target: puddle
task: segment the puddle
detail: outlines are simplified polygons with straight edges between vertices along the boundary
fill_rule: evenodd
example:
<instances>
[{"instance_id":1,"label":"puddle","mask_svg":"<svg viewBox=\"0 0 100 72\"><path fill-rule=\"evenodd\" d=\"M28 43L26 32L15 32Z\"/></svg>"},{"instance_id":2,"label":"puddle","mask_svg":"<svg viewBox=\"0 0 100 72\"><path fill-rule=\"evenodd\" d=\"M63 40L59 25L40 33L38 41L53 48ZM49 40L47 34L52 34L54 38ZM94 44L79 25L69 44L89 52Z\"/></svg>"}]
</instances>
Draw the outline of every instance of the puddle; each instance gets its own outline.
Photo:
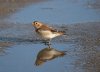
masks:
<instances>
[{"instance_id":1,"label":"puddle","mask_svg":"<svg viewBox=\"0 0 100 72\"><path fill-rule=\"evenodd\" d=\"M10 31L9 31L5 29L5 31L0 32L0 33L4 33L4 36L0 35L0 41L11 42L15 44L10 47L4 48L3 48L1 52L2 53L7 53L2 55L4 56L0 56L0 72L12 72L10 71L18 72L22 72L22 71L26 72L28 71L33 72L31 71L38 72L46 72L47 70L50 72L67 72L65 71L72 72L84 72L88 71L93 72L98 72L99 70L100 64L99 60L100 52L100 27L99 22L91 22L89 23L83 23L71 25L66 25L62 27L58 26L59 28L57 29L65 27L65 29L67 28L69 29L65 31L69 34L68 35L67 37L63 37L55 38L52 42L51 49L52 47L55 53L55 50L62 52L60 51L66 51L66 55L62 56L64 57L59 57L49 60L49 58L46 62L39 66L36 66L35 64L37 57L38 53L45 49L48 47L44 45L41 40L36 39L37 37L33 32L29 32L29 31L33 30L30 28L32 27L27 24L25 26L25 24L21 26L21 24L18 32L16 32L16 36L14 33L14 36L10 34L13 34L13 29L11 26ZM28 33L22 34L25 32L20 33L21 31L25 31L26 28L28 30ZM18 29L17 26L19 24L14 24L14 26L16 26L15 30ZM7 31L8 31L8 36L5 35ZM33 35L32 36L31 33L33 33ZM2 45L4 46L3 43ZM43 51L41 52L44 53ZM30 34L31 36L30 38ZM52 55L51 53L50 55ZM40 56L39 58L41 58ZM6 52L3 52L4 51Z\"/></svg>"},{"instance_id":2,"label":"puddle","mask_svg":"<svg viewBox=\"0 0 100 72\"><path fill-rule=\"evenodd\" d=\"M49 0L51 1L47 1L34 4L31 4L23 8L15 13L13 13L8 17L2 21L0 21L0 56L0 72L48 72L46 71L51 72L99 72L100 70L100 21L100 13L98 8L98 10L91 8L87 8L86 4L87 0L75 0L77 1L71 0ZM34 20L38 20L49 24L54 27L60 30L64 30L66 33L66 35L54 39L53 38L52 43L50 51L47 46L44 45L42 40L38 37L34 31L34 29L31 24ZM61 52L67 53L62 56L59 55L59 53L63 53ZM42 57L42 62L44 62L45 63L41 64L41 59ZM47 55L48 53L48 56L45 56L45 54Z\"/></svg>"},{"instance_id":3,"label":"puddle","mask_svg":"<svg viewBox=\"0 0 100 72\"><path fill-rule=\"evenodd\" d=\"M1 22L4 18L8 18L8 16L12 15L13 13L17 13L16 12L24 7L29 5L33 3L34 5L34 3L43 2L45 0L0 0L0 18Z\"/></svg>"},{"instance_id":4,"label":"puddle","mask_svg":"<svg viewBox=\"0 0 100 72\"><path fill-rule=\"evenodd\" d=\"M53 0L49 1L43 2L40 3L31 5L24 8L20 11L16 13L9 17L8 21L16 23L18 22L19 23L31 23L36 20L37 22L37 20L52 24L69 24L78 23L87 22L91 22L100 21L100 11L99 11L92 9L87 8L86 3L86 1L81 0L75 3L73 2L68 1L70 0L61 0L63 1L57 0Z\"/></svg>"},{"instance_id":5,"label":"puddle","mask_svg":"<svg viewBox=\"0 0 100 72\"><path fill-rule=\"evenodd\" d=\"M41 72L41 71L46 72L48 70L49 72L53 71L51 72L55 71L60 72L65 70L66 69L65 66L70 66L70 62L72 62L75 58L72 54L72 57L74 57L73 60L69 60L73 58L70 57L71 55L68 55L67 51L66 54L66 55L62 57L61 57L48 61L45 63L39 66L36 66L35 63L36 57L38 53L39 52L46 47L47 46L45 46L41 44L22 44L20 45L16 45L11 48L8 50L8 54L4 56L3 55L0 59L0 71L3 72L8 72L12 71L17 72L25 71L23 72L31 71L38 72L36 71ZM66 49L70 47L70 49L72 45L69 45L69 46L65 44L66 45L56 44L55 45L51 47L55 48L53 50L55 49L61 51L69 50L68 49ZM68 60L67 59L66 60L67 56L69 56ZM71 72L73 70L69 71ZM68 61L68 63L66 62Z\"/></svg>"}]
</instances>

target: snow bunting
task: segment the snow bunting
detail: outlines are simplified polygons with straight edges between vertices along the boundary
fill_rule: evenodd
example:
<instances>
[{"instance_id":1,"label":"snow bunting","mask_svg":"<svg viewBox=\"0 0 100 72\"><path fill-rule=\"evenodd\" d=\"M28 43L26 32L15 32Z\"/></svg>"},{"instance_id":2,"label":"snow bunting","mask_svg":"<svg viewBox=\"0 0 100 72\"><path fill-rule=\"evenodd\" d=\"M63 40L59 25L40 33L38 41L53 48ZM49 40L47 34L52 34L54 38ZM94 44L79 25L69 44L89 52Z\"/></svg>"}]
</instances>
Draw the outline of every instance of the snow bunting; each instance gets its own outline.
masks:
<instances>
[{"instance_id":1,"label":"snow bunting","mask_svg":"<svg viewBox=\"0 0 100 72\"><path fill-rule=\"evenodd\" d=\"M42 65L40 64L44 64L43 63L56 58L58 57L62 57L67 54L65 53L68 51L59 51L53 48L45 48L40 51L39 52L36 59L35 64L37 66Z\"/></svg>"},{"instance_id":2,"label":"snow bunting","mask_svg":"<svg viewBox=\"0 0 100 72\"><path fill-rule=\"evenodd\" d=\"M51 39L56 37L59 36L63 35L65 33L63 31L59 31L55 29L52 29L54 28L47 26L49 25L45 25L44 23L37 21L33 21L35 22L32 22L33 27L34 26L36 33L37 33L43 38L46 40L49 40L49 43Z\"/></svg>"}]
</instances>

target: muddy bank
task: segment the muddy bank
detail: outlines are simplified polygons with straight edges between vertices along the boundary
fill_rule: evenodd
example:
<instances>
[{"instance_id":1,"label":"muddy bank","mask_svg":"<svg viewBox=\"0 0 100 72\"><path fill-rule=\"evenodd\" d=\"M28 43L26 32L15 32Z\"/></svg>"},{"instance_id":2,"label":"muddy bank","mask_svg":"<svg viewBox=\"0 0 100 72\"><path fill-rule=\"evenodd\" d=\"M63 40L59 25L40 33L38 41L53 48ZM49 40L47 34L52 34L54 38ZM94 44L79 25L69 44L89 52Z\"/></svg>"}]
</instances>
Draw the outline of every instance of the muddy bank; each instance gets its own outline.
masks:
<instances>
[{"instance_id":1,"label":"muddy bank","mask_svg":"<svg viewBox=\"0 0 100 72\"><path fill-rule=\"evenodd\" d=\"M57 29L66 31L66 36L64 36L56 38L53 40L52 41L53 44L57 43L62 44L68 45L71 44L75 44L73 51L70 51L73 53L68 55L72 56L76 56L79 58L75 60L71 65L74 65L75 69L76 70L80 72L79 70L82 69L82 72L99 72L100 70L100 22L89 22L87 23L79 23L72 25L74 24L70 25L56 25L58 27L56 27ZM1 50L0 48L0 53L3 53L7 47L18 44L23 44L23 43L27 45L27 43L32 44L30 43L35 44L41 44L41 40L36 34L34 31L34 28L30 25L32 24L17 24L5 23L0 26L0 44ZM51 26L55 27L55 25L53 25ZM66 58L68 58L67 55ZM67 69L66 66L65 68ZM66 49L67 51L67 48Z\"/></svg>"},{"instance_id":2,"label":"muddy bank","mask_svg":"<svg viewBox=\"0 0 100 72\"><path fill-rule=\"evenodd\" d=\"M74 24L70 25L59 25L61 26L57 25L56 26L54 25L50 25L59 30L66 31L66 35L67 36L63 37L67 39L62 39L63 43L65 40L65 42L69 40L72 41L81 43L80 41L84 41L83 45L84 44L88 44L88 43L92 45L97 44L95 45L99 45L100 37L100 22L90 22L86 23L79 23L72 25ZM2 40L2 37L7 39L8 38L12 38L27 39L31 39L33 40L38 39L37 34L36 34L34 29L31 24L32 23L28 24L22 24L18 23L20 24L8 23L4 22L6 23L1 23L0 26L0 37ZM77 41L78 39L79 41Z\"/></svg>"},{"instance_id":3,"label":"muddy bank","mask_svg":"<svg viewBox=\"0 0 100 72\"><path fill-rule=\"evenodd\" d=\"M5 16L9 16L11 14L17 12L17 10L19 10L24 7L33 3L36 3L44 1L45 0L0 0L0 18L5 18Z\"/></svg>"},{"instance_id":4,"label":"muddy bank","mask_svg":"<svg viewBox=\"0 0 100 72\"><path fill-rule=\"evenodd\" d=\"M8 16L16 12L26 6L36 3L45 1L49 1L47 0L0 0L0 17L1 19L6 17L7 16ZM87 8L96 9L100 9L100 1L98 0L94 0L90 1L92 0L87 0L85 4L85 6L89 7ZM75 1L71 0L76 3L80 1Z\"/></svg>"},{"instance_id":5,"label":"muddy bank","mask_svg":"<svg viewBox=\"0 0 100 72\"><path fill-rule=\"evenodd\" d=\"M96 9L100 9L100 0L91 0L93 1L89 0L87 1L87 5L89 8Z\"/></svg>"},{"instance_id":6,"label":"muddy bank","mask_svg":"<svg viewBox=\"0 0 100 72\"><path fill-rule=\"evenodd\" d=\"M82 24L81 23L71 26L72 27L68 29L70 29L69 36L73 38L69 40L74 41L74 43L76 43L75 51L77 51L77 53L75 55L79 56L81 58L77 59L74 63L75 67L76 68L74 69L79 68L84 70L84 72L99 72L100 70L100 60L99 62L100 58L100 23L98 22L92 22L88 23Z\"/></svg>"},{"instance_id":7,"label":"muddy bank","mask_svg":"<svg viewBox=\"0 0 100 72\"><path fill-rule=\"evenodd\" d=\"M6 52L7 48L14 45L14 43L13 42L9 42L5 41L7 42L3 41L0 41L0 56L6 54Z\"/></svg>"}]
</instances>

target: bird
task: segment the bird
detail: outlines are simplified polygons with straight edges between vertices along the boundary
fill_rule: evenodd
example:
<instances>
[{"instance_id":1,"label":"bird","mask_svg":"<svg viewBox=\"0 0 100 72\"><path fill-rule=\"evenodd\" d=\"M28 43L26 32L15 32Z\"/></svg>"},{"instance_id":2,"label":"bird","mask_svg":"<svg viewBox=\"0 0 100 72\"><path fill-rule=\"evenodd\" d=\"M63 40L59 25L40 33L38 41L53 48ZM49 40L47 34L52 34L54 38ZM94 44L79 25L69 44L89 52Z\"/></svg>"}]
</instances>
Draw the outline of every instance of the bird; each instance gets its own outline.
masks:
<instances>
[{"instance_id":1,"label":"bird","mask_svg":"<svg viewBox=\"0 0 100 72\"><path fill-rule=\"evenodd\" d=\"M44 22L37 21L33 21L35 22L32 22L33 27L35 28L35 32L39 35L45 40L48 40L49 42L49 46L50 44L51 39L52 39L59 36L64 35L65 32L63 31L58 31L58 30L51 27L46 24L42 23Z\"/></svg>"},{"instance_id":2,"label":"bird","mask_svg":"<svg viewBox=\"0 0 100 72\"><path fill-rule=\"evenodd\" d=\"M41 65L46 62L54 59L58 57L62 57L67 54L65 53L68 51L61 51L54 49L56 48L51 48L45 47L47 48L44 48L38 52L35 63L36 67L37 66Z\"/></svg>"}]
</instances>

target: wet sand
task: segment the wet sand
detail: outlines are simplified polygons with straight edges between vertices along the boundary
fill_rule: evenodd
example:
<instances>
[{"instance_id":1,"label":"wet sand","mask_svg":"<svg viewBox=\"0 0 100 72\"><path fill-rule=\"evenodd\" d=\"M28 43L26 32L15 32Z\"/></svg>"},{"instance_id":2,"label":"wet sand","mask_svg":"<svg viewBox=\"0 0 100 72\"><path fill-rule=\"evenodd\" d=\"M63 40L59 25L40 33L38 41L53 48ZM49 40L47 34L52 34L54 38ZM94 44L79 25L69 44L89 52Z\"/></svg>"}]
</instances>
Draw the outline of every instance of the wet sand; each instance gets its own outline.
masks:
<instances>
[{"instance_id":1,"label":"wet sand","mask_svg":"<svg viewBox=\"0 0 100 72\"><path fill-rule=\"evenodd\" d=\"M11 15L11 14L16 12L22 8L29 5L33 3L36 3L44 1L45 0L0 0L0 16L1 20L3 17L4 19L6 15L7 16Z\"/></svg>"},{"instance_id":2,"label":"wet sand","mask_svg":"<svg viewBox=\"0 0 100 72\"><path fill-rule=\"evenodd\" d=\"M61 24L63 25L59 24L61 25L50 25L59 30L66 31L66 34L69 38L70 39L76 40L74 39L78 40L76 39L78 38L84 41L85 41L84 38L85 40L86 38L86 42L83 42L87 44L88 42L89 44L88 40L89 41L91 42L90 44L92 45L92 42L94 42L95 42L95 40L99 40L97 42L98 44L100 37L99 39L100 33L99 35L100 29L99 31L100 27L100 24L99 26L100 22L90 22L86 23L79 23L72 25L74 24L68 25ZM36 38L37 36L34 30L34 29L31 24L20 24L8 23L8 25L5 21L5 23L1 23L0 26L0 37L3 37L8 38L6 37L10 38L14 38L13 37L24 39L25 38L28 39L33 39L31 38L36 39L38 38ZM93 41L92 41L90 40L94 40ZM16 31L16 35L15 33ZM24 35L24 38L23 37Z\"/></svg>"},{"instance_id":3,"label":"wet sand","mask_svg":"<svg viewBox=\"0 0 100 72\"><path fill-rule=\"evenodd\" d=\"M100 0L95 0L93 1L89 0L87 3L87 5L89 8L96 9L100 9Z\"/></svg>"},{"instance_id":4,"label":"wet sand","mask_svg":"<svg viewBox=\"0 0 100 72\"><path fill-rule=\"evenodd\" d=\"M43 42L37 35L34 31L34 29L31 24L12 23L10 23L6 21L0 21L0 55L2 55L6 53L6 51L7 51L11 52L7 55L4 55L1 60L1 67L0 71L10 72L13 71L12 68L13 66L15 70L21 71L25 70L24 72L30 71L31 72L30 69L31 68L35 70L34 72L41 72L41 70L45 71L46 72L45 69L46 68L50 69L50 71L52 72L52 70L55 71L53 70L57 71L56 66L58 69L62 69L66 72L66 71L71 72L99 72L100 70L100 22L88 22L84 23L68 24L70 25L64 24L57 25L55 24L51 26L55 27L60 30L66 31L66 35L61 37L56 38L53 40L52 41L52 45L53 45L55 49L63 49L68 52L64 57L63 60L56 60L56 59L51 61L51 64L46 63L40 68L38 68L31 63L35 62L35 58L37 53L43 49L40 48L45 48L42 42ZM34 3L35 0L15 0L0 0L0 17L2 18L6 18L11 14L13 14L17 10L23 7L23 6L27 6L29 4ZM92 6L92 8L96 9L100 9L99 0L95 0L97 1L95 3L91 3L91 1L89 1L88 5ZM26 70L24 67L28 68L29 66L30 68ZM19 67L19 65L21 65L20 69ZM6 69L10 71L5 71ZM54 68L51 67L55 66ZM60 63L64 62L63 63L63 64ZM53 69L51 70L50 68L51 68ZM26 61L28 62L23 62ZM4 2L6 1L6 3ZM34 58L34 62L33 60ZM6 66L10 66L8 67ZM23 66L23 70L22 68ZM18 67L19 69L17 69ZM70 46L71 45L73 46ZM59 65L56 65L57 64ZM11 69L10 67L11 66ZM61 72L62 70L60 71Z\"/></svg>"},{"instance_id":5,"label":"wet sand","mask_svg":"<svg viewBox=\"0 0 100 72\"><path fill-rule=\"evenodd\" d=\"M75 61L74 65L77 67L83 66L81 67L87 71L84 72L94 72L95 69L95 72L98 72L100 69L99 70L100 64L100 48L99 50L100 44L100 22L90 22L88 23L81 23L69 25L64 25L58 26L58 29L63 30L65 30L67 36L55 38L52 42L55 43L60 43L58 42L65 44L76 44L75 49L78 52L74 54L80 57L79 59ZM25 43L23 44L32 43L41 44L41 39L38 38L33 30L34 30L31 25L27 24L20 24L20 26L17 24L2 24L0 29L2 28L2 30L0 32L0 42L1 40L0 45L2 47L7 47L5 46L9 44L6 42L9 42L17 44L21 44ZM5 26L3 29L3 25ZM16 34L14 33L16 30ZM3 44L2 42L3 40ZM2 51L1 53L3 53ZM84 61L84 65L83 63Z\"/></svg>"}]
</instances>

